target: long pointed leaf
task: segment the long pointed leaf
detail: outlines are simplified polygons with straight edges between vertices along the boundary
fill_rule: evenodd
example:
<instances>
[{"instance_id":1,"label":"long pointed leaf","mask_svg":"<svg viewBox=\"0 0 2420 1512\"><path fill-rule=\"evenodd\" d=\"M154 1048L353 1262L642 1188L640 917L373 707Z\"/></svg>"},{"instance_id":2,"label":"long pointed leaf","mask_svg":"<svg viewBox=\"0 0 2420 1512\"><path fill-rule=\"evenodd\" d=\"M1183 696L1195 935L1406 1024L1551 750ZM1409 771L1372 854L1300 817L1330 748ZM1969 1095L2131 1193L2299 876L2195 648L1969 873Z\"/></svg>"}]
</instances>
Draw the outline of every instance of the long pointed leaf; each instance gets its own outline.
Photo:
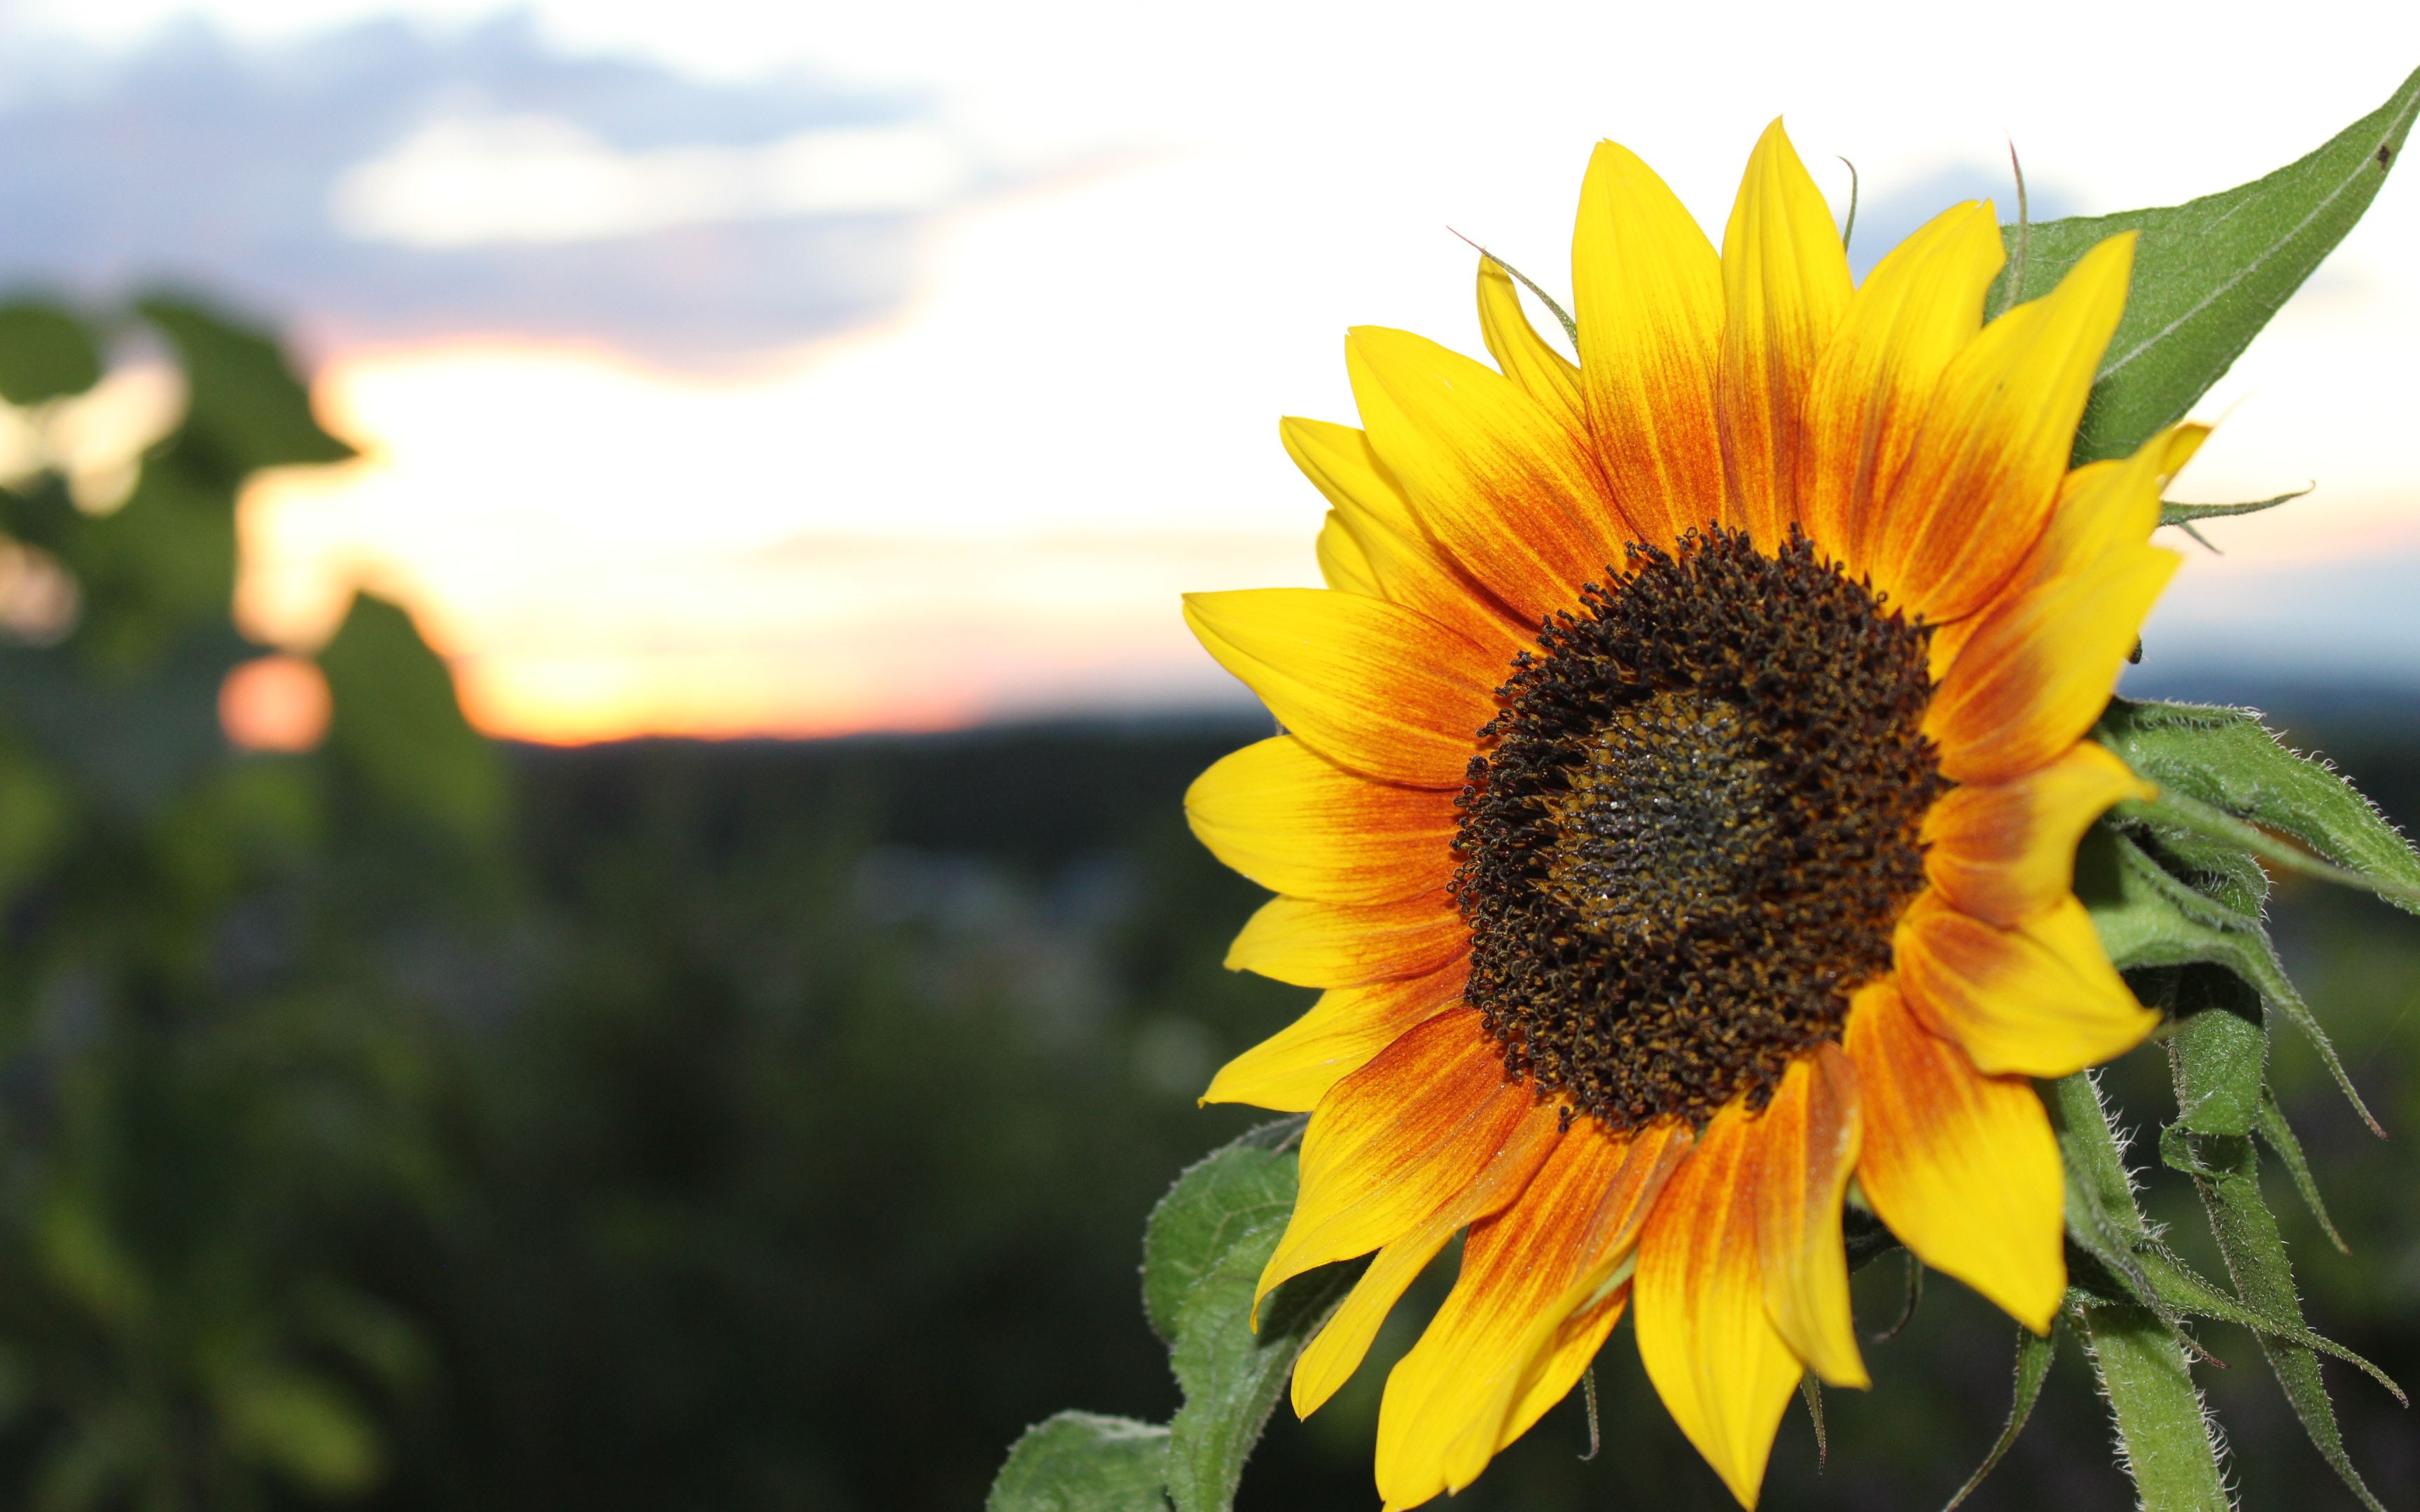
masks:
<instances>
[{"instance_id":1,"label":"long pointed leaf","mask_svg":"<svg viewBox=\"0 0 2420 1512\"><path fill-rule=\"evenodd\" d=\"M2124 455L2187 412L2355 224L2381 187L2420 109L2420 71L2413 72L2386 102L2306 156L2249 184L2172 207L2035 224L2029 227L2019 288L1995 285L1991 311L2044 294L2093 246L2122 230L2141 233L2126 310L2107 350L2075 440L2074 463ZM2013 249L2017 228L2006 227Z\"/></svg>"}]
</instances>

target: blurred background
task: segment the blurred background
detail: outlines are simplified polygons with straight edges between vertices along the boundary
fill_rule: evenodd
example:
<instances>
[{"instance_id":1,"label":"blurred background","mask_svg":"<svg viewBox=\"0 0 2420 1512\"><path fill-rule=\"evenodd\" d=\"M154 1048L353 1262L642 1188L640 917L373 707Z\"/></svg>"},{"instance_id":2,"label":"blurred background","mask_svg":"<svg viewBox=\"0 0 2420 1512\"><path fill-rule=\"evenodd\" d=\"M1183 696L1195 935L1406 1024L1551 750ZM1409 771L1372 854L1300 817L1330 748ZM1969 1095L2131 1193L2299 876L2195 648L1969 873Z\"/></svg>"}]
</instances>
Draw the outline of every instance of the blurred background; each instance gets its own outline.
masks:
<instances>
[{"instance_id":1,"label":"blurred background","mask_svg":"<svg viewBox=\"0 0 2420 1512\"><path fill-rule=\"evenodd\" d=\"M1063 1406L1164 1418L1175 1391L1136 1300L1140 1220L1176 1170L1254 1119L1192 1103L1217 1064L1303 1009L1310 995L1218 967L1255 893L1190 841L1176 805L1192 774L1267 724L1183 634L1178 592L1311 581L1318 502L1275 445L1279 414L1351 419L1339 347L1347 324L1398 324L1477 351L1467 235L1559 288L1580 168L1598 135L1634 146L1718 229L1748 145L1777 112L1842 213L1858 168L1857 266L1953 199L2008 193L2013 140L2039 219L2190 198L2279 166L2381 100L2420 58L2420 20L2317 3L2280 31L2099 4L1985 11L1519 8L902 4L859 8L436 0L0 1L0 1504L80 1508L971 1508L1018 1429ZM2402 177L2201 409L2224 424L2176 493L2218 501L2318 487L2286 511L2212 524L2151 626L2132 689L2258 703L2408 825L2420 820L2420 454L2412 447L2420 195ZM1944 1281L1874 1360L1876 1391L1831 1396L1829 1464L1793 1413L1767 1489L1773 1508L1937 1504L1982 1455L2007 1412L2010 1334L1999 1317ZM2286 1211L2313 1323L2401 1375L2420 1378L2420 1213L2409 1164L2367 1136L2293 1042L2279 1072L2351 1255ZM2359 900L2287 887L2276 925L2291 964L2397 1141L2420 1130L2420 925ZM1625 1332L1601 1365L1607 1450L1590 1463L1577 1404L1559 1408L1462 1501L1479 1506L1730 1504L1651 1399ZM2348 1506L2242 1336L2213 1326L2211 1381L2248 1505ZM1375 1397L1401 1325L1342 1399L1307 1426L1281 1414L1244 1487L1245 1508L1365 1506ZM2131 1505L2080 1360L1973 1505ZM2387 1397L2330 1367L2352 1455L2397 1506L2420 1484L2420 1427ZM2165 1114L2164 1067L2145 1054L2113 1073L2134 1123ZM1902 1310L1896 1258L1858 1277L1859 1317L1878 1332ZM2208 1272L2189 1190L2150 1193Z\"/></svg>"}]
</instances>

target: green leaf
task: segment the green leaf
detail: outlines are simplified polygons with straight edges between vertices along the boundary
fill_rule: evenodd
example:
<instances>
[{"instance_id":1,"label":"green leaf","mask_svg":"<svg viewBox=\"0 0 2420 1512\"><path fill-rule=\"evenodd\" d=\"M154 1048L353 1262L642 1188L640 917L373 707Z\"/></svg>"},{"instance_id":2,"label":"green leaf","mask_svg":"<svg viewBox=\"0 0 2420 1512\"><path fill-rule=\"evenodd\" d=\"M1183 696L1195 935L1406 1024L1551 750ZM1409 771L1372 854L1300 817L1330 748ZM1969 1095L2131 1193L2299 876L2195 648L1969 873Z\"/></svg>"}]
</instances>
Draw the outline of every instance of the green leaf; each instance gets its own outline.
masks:
<instances>
[{"instance_id":1,"label":"green leaf","mask_svg":"<svg viewBox=\"0 0 2420 1512\"><path fill-rule=\"evenodd\" d=\"M1163 1490L1169 1428L1129 1419L1072 1411L1061 1412L1026 1431L1014 1445L985 1501L985 1512L1168 1512Z\"/></svg>"},{"instance_id":2,"label":"green leaf","mask_svg":"<svg viewBox=\"0 0 2420 1512\"><path fill-rule=\"evenodd\" d=\"M2139 774L2163 788L2171 822L2188 824L2184 810L2172 806L2175 796L2294 839L2408 911L2420 912L2420 853L2354 788L2324 762L2291 751L2247 709L2114 699L2093 733ZM2308 871L2310 858L2272 841L2257 854Z\"/></svg>"},{"instance_id":3,"label":"green leaf","mask_svg":"<svg viewBox=\"0 0 2420 1512\"><path fill-rule=\"evenodd\" d=\"M240 473L273 466L335 462L356 455L351 447L321 428L312 411L307 389L293 372L274 340L198 302L157 296L138 302L140 314L168 337L178 350L188 386L188 409L181 434L229 471Z\"/></svg>"},{"instance_id":4,"label":"green leaf","mask_svg":"<svg viewBox=\"0 0 2420 1512\"><path fill-rule=\"evenodd\" d=\"M2054 1357L2055 1335L2038 1335L2021 1325L2017 1332L2012 1409L2007 1423L1981 1464L1944 1506L1943 1512L1952 1512L1972 1494L2007 1454L2028 1421Z\"/></svg>"},{"instance_id":5,"label":"green leaf","mask_svg":"<svg viewBox=\"0 0 2420 1512\"><path fill-rule=\"evenodd\" d=\"M0 398L13 405L30 406L89 390L100 378L101 362L97 344L85 324L68 311L47 303L14 301L0 306Z\"/></svg>"},{"instance_id":6,"label":"green leaf","mask_svg":"<svg viewBox=\"0 0 2420 1512\"><path fill-rule=\"evenodd\" d=\"M326 748L378 796L420 817L436 820L463 839L485 841L499 833L506 807L504 769L492 746L468 724L460 711L450 671L421 637L407 611L393 603L365 593L357 596L343 624L318 658L330 686L332 710Z\"/></svg>"},{"instance_id":7,"label":"green leaf","mask_svg":"<svg viewBox=\"0 0 2420 1512\"><path fill-rule=\"evenodd\" d=\"M1153 1211L1145 1230L1143 1273L1144 1306L1153 1330L1165 1343L1174 1343L1185 1296L1247 1232L1275 1222L1281 1226L1290 1215L1296 1189L1293 1157L1284 1153L1299 1137L1308 1119L1299 1116L1262 1125L1187 1168Z\"/></svg>"},{"instance_id":8,"label":"green leaf","mask_svg":"<svg viewBox=\"0 0 2420 1512\"><path fill-rule=\"evenodd\" d=\"M2331 1221L2300 1142L2272 1092L2264 1088L2257 1125L2258 1134L2284 1163L2302 1199L2335 1248L2340 1253L2350 1253L2349 1247Z\"/></svg>"},{"instance_id":9,"label":"green leaf","mask_svg":"<svg viewBox=\"0 0 2420 1512\"><path fill-rule=\"evenodd\" d=\"M2018 289L2005 278L1993 289L1988 313L2046 294L2088 250L2112 235L2131 229L2140 232L2127 306L2104 356L2075 440L2074 464L2130 454L2159 430L2182 417L2357 222L2381 187L2420 107L2420 71L2415 71L2387 101L2307 156L2256 181L2178 206L2031 224ZM2012 245L2019 230L2005 227Z\"/></svg>"},{"instance_id":10,"label":"green leaf","mask_svg":"<svg viewBox=\"0 0 2420 1512\"><path fill-rule=\"evenodd\" d=\"M2292 1023L2318 1050L2344 1095L2374 1132L2384 1133L2357 1092L2326 1034L2286 973L2261 921L2197 890L2164 869L2133 837L2118 832L2104 821L2088 831L2077 854L2076 891L2086 905L2105 950L2120 970L2208 963L2224 966L2257 989L2267 1008Z\"/></svg>"},{"instance_id":11,"label":"green leaf","mask_svg":"<svg viewBox=\"0 0 2420 1512\"><path fill-rule=\"evenodd\" d=\"M1166 1486L1178 1512L1228 1512L1246 1459L1260 1435L1301 1349L1342 1299L1356 1273L1351 1267L1328 1267L1294 1279L1264 1300L1254 1330L1251 1300L1260 1274L1291 1216L1296 1187L1296 1158L1291 1147L1302 1120L1289 1119L1255 1132L1190 1168L1155 1211L1147 1231L1144 1285L1147 1309L1170 1344L1171 1364L1186 1399L1171 1425Z\"/></svg>"}]
</instances>

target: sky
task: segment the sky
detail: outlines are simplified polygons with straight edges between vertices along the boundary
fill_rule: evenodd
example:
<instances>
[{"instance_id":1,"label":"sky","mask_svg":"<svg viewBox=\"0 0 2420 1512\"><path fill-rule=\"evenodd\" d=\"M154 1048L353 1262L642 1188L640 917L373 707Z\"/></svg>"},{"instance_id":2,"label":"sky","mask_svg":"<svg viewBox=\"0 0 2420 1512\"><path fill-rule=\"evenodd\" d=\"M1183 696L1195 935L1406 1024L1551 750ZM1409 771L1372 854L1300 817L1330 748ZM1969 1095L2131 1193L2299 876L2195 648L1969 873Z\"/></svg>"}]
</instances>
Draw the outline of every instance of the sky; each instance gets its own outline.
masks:
<instances>
[{"instance_id":1,"label":"sky","mask_svg":"<svg viewBox=\"0 0 2420 1512\"><path fill-rule=\"evenodd\" d=\"M1310 581L1321 503L1277 447L1280 414L1352 419L1340 348L1348 325L1398 325L1477 352L1468 235L1559 288L1581 168L1601 135L1637 149L1718 232L1748 146L1777 114L1839 208L1858 170L1860 262L1952 199L2006 193L2008 144L2022 149L2038 217L2167 203L2230 186L2294 159L2385 97L2420 58L2420 13L2308 3L2290 30L2229 10L2109 4L1861 8L1573 6L893 4L874 7L375 0L0 0L0 279L99 301L156 280L207 288L287 330L328 424L365 449L360 462L267 478L246 497L240 618L260 638L307 650L358 584L402 597L454 664L472 716L493 733L557 742L644 733L820 734L1077 712L1234 706L1240 697L1182 630L1180 592ZM2319 486L2288 510L2210 526L2147 635L2148 668L2420 680L2420 456L2409 444L2420 288L2402 276L2420 234L2420 191L2398 174L2358 229L2199 409L2220 430L2174 493L2220 501ZM133 371L98 406L132 431L174 400Z\"/></svg>"}]
</instances>

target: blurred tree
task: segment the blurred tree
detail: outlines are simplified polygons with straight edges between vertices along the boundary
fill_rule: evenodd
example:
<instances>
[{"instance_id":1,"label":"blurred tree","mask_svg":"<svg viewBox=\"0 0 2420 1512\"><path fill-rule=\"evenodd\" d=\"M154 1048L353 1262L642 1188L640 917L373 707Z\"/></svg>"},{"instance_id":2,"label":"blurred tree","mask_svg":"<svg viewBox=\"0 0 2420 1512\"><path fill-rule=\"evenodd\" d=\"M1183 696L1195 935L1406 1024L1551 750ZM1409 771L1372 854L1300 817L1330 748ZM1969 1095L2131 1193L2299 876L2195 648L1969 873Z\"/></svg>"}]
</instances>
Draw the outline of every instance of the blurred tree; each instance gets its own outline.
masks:
<instances>
[{"instance_id":1,"label":"blurred tree","mask_svg":"<svg viewBox=\"0 0 2420 1512\"><path fill-rule=\"evenodd\" d=\"M34 453L0 498L0 1498L43 1509L262 1505L272 1482L328 1496L361 1492L381 1478L386 1456L372 1403L425 1376L427 1346L404 1317L345 1276L331 1245L351 1207L406 1199L435 1160L419 1110L407 1018L364 1011L392 991L367 970L365 890L394 902L395 883L352 839L390 814L472 872L493 864L504 818L500 764L460 720L443 669L394 605L360 597L328 651L334 736L315 753L275 756L235 750L221 731L218 696L229 671L262 653L231 626L238 492L258 470L350 456L312 417L305 393L271 344L197 302L158 298L137 303L125 329L39 303L0 308L0 387ZM81 499L50 443L63 412L101 378L106 343L142 332L166 339L187 391L182 420L146 452L123 501ZM450 906L442 871L417 887L422 910Z\"/></svg>"}]
</instances>

